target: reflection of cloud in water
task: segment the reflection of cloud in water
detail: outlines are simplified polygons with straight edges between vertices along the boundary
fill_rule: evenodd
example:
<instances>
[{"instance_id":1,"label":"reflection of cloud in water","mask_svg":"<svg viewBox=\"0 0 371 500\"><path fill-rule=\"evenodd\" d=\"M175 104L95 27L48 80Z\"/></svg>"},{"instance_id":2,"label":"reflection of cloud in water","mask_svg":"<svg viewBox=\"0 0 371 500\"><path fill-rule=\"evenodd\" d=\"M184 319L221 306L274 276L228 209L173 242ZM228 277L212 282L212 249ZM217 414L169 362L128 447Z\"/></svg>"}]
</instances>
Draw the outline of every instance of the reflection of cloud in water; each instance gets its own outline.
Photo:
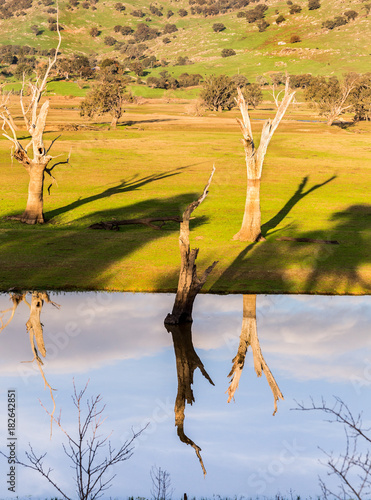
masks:
<instances>
[{"instance_id":1,"label":"reflection of cloud in water","mask_svg":"<svg viewBox=\"0 0 371 500\"><path fill-rule=\"evenodd\" d=\"M49 373L72 373L83 372L125 359L135 359L145 356L153 356L172 345L171 337L164 328L163 321L166 315L171 309L174 298L173 294L119 294L115 293L61 294L51 294L51 299L60 304L62 309L58 310L48 304L44 305L41 317L43 323L47 356L46 366ZM271 369L280 370L296 378L309 380L324 377L330 380L342 380L362 375L364 368L364 349L371 346L370 326L371 320L371 301L369 296L360 297L286 296L257 296L257 315L258 333L263 352ZM242 317L242 295L217 296L200 294L196 300L194 310L193 335L195 348L207 350L229 361L235 355L241 329ZM28 312L25 305L21 304L12 322L0 336L2 354L0 373L5 374L19 372L19 362L32 359L25 327ZM0 299L0 310L10 306L9 297L4 295ZM31 366L21 364L22 370L32 370Z\"/></svg>"}]
</instances>

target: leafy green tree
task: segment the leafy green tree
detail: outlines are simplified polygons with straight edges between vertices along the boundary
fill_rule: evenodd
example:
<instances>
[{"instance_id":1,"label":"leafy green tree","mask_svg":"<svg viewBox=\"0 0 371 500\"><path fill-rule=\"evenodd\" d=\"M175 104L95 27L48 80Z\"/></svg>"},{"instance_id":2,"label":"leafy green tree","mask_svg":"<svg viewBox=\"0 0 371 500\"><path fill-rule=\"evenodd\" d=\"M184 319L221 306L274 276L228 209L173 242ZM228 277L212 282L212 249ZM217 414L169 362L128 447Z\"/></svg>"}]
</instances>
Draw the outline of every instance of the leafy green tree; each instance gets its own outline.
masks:
<instances>
[{"instance_id":1,"label":"leafy green tree","mask_svg":"<svg viewBox=\"0 0 371 500\"><path fill-rule=\"evenodd\" d=\"M114 74L109 74L105 73L101 79L87 95L81 104L80 115L90 117L102 115L106 113L112 115L111 126L115 128L123 113L123 105L126 100L127 102L127 96L125 93L125 86L122 77Z\"/></svg>"},{"instance_id":2,"label":"leafy green tree","mask_svg":"<svg viewBox=\"0 0 371 500\"><path fill-rule=\"evenodd\" d=\"M243 90L243 94L246 102L254 108L254 109L262 102L263 98L263 94L261 90L260 85L256 83L252 83L244 88Z\"/></svg>"},{"instance_id":3,"label":"leafy green tree","mask_svg":"<svg viewBox=\"0 0 371 500\"><path fill-rule=\"evenodd\" d=\"M92 27L89 31L90 36L94 38L100 35L100 32L97 27Z\"/></svg>"},{"instance_id":4,"label":"leafy green tree","mask_svg":"<svg viewBox=\"0 0 371 500\"><path fill-rule=\"evenodd\" d=\"M364 120L371 121L371 72L361 76L357 84L350 94L350 102L352 105L352 110L355 114L354 119L356 121Z\"/></svg>"},{"instance_id":5,"label":"leafy green tree","mask_svg":"<svg viewBox=\"0 0 371 500\"><path fill-rule=\"evenodd\" d=\"M311 10L315 10L320 8L321 7L320 0L309 0L308 3L308 9Z\"/></svg>"},{"instance_id":6,"label":"leafy green tree","mask_svg":"<svg viewBox=\"0 0 371 500\"><path fill-rule=\"evenodd\" d=\"M223 58L232 56L236 55L236 52L232 49L224 49L221 51L221 55Z\"/></svg>"},{"instance_id":7,"label":"leafy green tree","mask_svg":"<svg viewBox=\"0 0 371 500\"><path fill-rule=\"evenodd\" d=\"M236 87L230 77L222 74L223 75L212 75L206 78L200 93L200 97L207 108L217 112L225 109L232 109L235 103L234 99L236 95Z\"/></svg>"},{"instance_id":8,"label":"leafy green tree","mask_svg":"<svg viewBox=\"0 0 371 500\"><path fill-rule=\"evenodd\" d=\"M343 81L339 81L337 77L331 77L327 79L321 76L316 77L312 77L311 81L305 90L304 95L305 99L318 109L319 114L327 118L327 124L331 126L335 120L352 107L350 95L357 85L360 78L358 74L354 73L349 73L344 76Z\"/></svg>"},{"instance_id":9,"label":"leafy green tree","mask_svg":"<svg viewBox=\"0 0 371 500\"><path fill-rule=\"evenodd\" d=\"M226 28L224 24L222 23L214 23L212 27L213 31L216 32L220 32L225 30Z\"/></svg>"}]
</instances>

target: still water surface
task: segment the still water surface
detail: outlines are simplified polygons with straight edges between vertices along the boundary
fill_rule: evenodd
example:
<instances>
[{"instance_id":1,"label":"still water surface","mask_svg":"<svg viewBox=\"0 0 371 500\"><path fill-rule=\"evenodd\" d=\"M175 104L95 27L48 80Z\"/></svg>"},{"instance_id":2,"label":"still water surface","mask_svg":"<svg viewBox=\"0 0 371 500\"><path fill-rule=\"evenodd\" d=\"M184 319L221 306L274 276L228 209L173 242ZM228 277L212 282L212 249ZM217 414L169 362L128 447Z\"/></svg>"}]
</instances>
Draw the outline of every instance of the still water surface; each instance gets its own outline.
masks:
<instances>
[{"instance_id":1,"label":"still water surface","mask_svg":"<svg viewBox=\"0 0 371 500\"><path fill-rule=\"evenodd\" d=\"M319 403L323 396L330 405L334 395L343 398L355 413L364 410L364 422L371 424L370 390L371 386L371 297L199 295L195 302L192 327L182 331L166 330L162 321L172 308L174 294L76 293L57 294L50 292L50 302L44 301L41 313L46 354L44 359L40 338L37 352L44 365L38 365L34 357L32 340L27 332L26 323L30 320L31 292L15 309L14 316L0 334L1 362L0 437L2 450L6 441L6 397L9 387L17 390L17 447L21 459L30 441L38 453L48 452L45 462L54 469L53 474L62 487L73 494L72 471L62 449L63 436L55 425L50 440L50 420L39 401L50 411L54 408L50 392L43 379L55 390L56 416L60 411L63 425L73 433L76 420L72 402L73 380L79 389L89 380L88 395L101 394L106 404L105 429L115 447L121 444L135 431L149 425L138 439L132 458L118 467L112 487L104 498L150 497L151 484L150 469L155 465L170 472L174 491L173 498L180 498L185 492L190 496L235 495L272 497L279 492L286 495L292 490L303 497L319 493L318 476L326 477L326 468L318 462L323 456L318 446L330 451L342 451L345 445L342 427L326 422L320 413L295 411L296 401L309 403L311 397ZM17 467L17 496L50 497L57 493L34 472ZM8 295L0 295L3 327L11 317L13 304ZM255 363L265 371L261 377L256 376L251 345L245 353L248 338L254 347ZM6 496L6 472L1 466L0 498ZM201 449L201 462L185 437ZM204 478L202 464L208 472ZM276 400L277 412L273 415Z\"/></svg>"}]
</instances>

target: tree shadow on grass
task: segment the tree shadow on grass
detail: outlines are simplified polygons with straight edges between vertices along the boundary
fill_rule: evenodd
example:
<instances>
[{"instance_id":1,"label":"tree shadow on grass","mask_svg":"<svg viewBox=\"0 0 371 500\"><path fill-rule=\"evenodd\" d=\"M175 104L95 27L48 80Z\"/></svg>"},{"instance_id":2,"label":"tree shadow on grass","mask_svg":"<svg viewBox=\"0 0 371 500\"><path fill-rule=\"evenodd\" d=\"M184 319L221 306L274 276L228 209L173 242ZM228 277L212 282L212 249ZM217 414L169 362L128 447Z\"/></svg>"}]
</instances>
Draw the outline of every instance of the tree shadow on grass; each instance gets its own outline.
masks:
<instances>
[{"instance_id":1,"label":"tree shadow on grass","mask_svg":"<svg viewBox=\"0 0 371 500\"><path fill-rule=\"evenodd\" d=\"M292 226L289 236L309 239L305 242L289 241L278 241L271 238L264 242L250 244L244 248L231 264L212 286L210 290L215 293L240 292L247 293L311 293L334 294L360 294L371 293L371 205L362 204L351 206L331 216L330 221L335 224L330 231L312 231L298 234ZM315 239L336 240L340 243L336 245L309 241Z\"/></svg>"},{"instance_id":2,"label":"tree shadow on grass","mask_svg":"<svg viewBox=\"0 0 371 500\"><path fill-rule=\"evenodd\" d=\"M271 219L261 226L261 231L263 236L267 236L268 233L279 225L287 216L294 206L306 196L323 186L334 180L337 176L335 175L323 182L315 185L308 189L304 193L304 188L305 188L309 179L308 175L303 178L296 191L292 196L277 214Z\"/></svg>"},{"instance_id":3,"label":"tree shadow on grass","mask_svg":"<svg viewBox=\"0 0 371 500\"><path fill-rule=\"evenodd\" d=\"M314 250L308 260L311 265L312 269L307 277L305 285L305 291L314 293L319 286L325 281L331 293L356 293L371 293L371 269L368 273L362 266L371 264L371 205L366 204L350 205L344 210L334 214L330 220L337 223L326 238L339 241L340 245L321 245ZM315 231L302 235L310 239L316 237ZM305 247L309 250L310 244L306 242ZM292 243L287 250L290 251L293 247Z\"/></svg>"},{"instance_id":4,"label":"tree shadow on grass","mask_svg":"<svg viewBox=\"0 0 371 500\"><path fill-rule=\"evenodd\" d=\"M118 184L110 187L101 192L94 195L83 198L79 198L75 201L69 204L46 213L46 218L48 222L55 217L59 216L65 213L92 202L105 198L137 190L149 183L157 181L174 176L179 174L183 167L178 168L166 173L148 175L137 180L135 175L126 180L124 179Z\"/></svg>"},{"instance_id":5,"label":"tree shadow on grass","mask_svg":"<svg viewBox=\"0 0 371 500\"><path fill-rule=\"evenodd\" d=\"M10 286L18 289L93 290L104 290L114 282L114 289L131 291L137 288L135 284L141 273L149 273L145 281L152 285L151 273L156 273L157 263L153 248L148 258L143 254L132 264L130 256L143 247L168 236L173 233L179 234L179 224L171 222L160 231L140 226L128 226L124 230L116 231L64 228L49 230L38 226L27 227L23 230L8 230L0 232L0 290L7 290ZM134 214L141 218L171 215L181 216L185 208L196 195L191 192L162 199L145 200L125 207L97 212L81 218L76 221L79 226L90 223L94 220L108 219L113 217L132 218ZM207 217L196 219L193 224L200 225L206 222ZM117 266L118 261L123 265Z\"/></svg>"}]
</instances>

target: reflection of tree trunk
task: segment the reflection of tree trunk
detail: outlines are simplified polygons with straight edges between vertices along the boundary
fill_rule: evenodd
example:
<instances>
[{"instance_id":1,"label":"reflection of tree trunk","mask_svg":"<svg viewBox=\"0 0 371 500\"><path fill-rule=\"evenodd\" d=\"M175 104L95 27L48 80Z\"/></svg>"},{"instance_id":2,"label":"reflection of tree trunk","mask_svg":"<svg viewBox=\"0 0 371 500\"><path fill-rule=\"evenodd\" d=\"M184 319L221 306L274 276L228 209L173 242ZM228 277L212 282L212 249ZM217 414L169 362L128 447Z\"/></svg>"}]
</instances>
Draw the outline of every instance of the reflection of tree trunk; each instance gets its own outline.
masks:
<instances>
[{"instance_id":1,"label":"reflection of tree trunk","mask_svg":"<svg viewBox=\"0 0 371 500\"><path fill-rule=\"evenodd\" d=\"M262 377L262 372L264 372L274 397L274 415L277 410L277 401L284 398L264 358L261 350L257 332L256 311L256 295L243 295L243 319L239 345L237 354L233 360L233 365L228 377L231 377L230 384L228 390L228 403L234 398L234 394L238 387L245 361L246 353L250 345L252 350L255 370L258 377Z\"/></svg>"},{"instance_id":2,"label":"reflection of tree trunk","mask_svg":"<svg viewBox=\"0 0 371 500\"><path fill-rule=\"evenodd\" d=\"M215 168L213 170L201 196L189 205L183 214L183 221L180 225L180 229L179 244L181 256L181 264L177 292L172 312L166 316L165 323L170 324L177 324L187 322L192 322L192 310L194 301L196 296L199 292L206 281L207 277L218 262L216 261L204 271L202 276L198 279L195 261L196 261L199 249L191 249L189 239L189 222L191 214L201 203L207 195L207 191L212 179Z\"/></svg>"},{"instance_id":3,"label":"reflection of tree trunk","mask_svg":"<svg viewBox=\"0 0 371 500\"><path fill-rule=\"evenodd\" d=\"M26 324L27 331L30 333L30 338L34 353L37 360L38 356L37 348L41 354L44 358L46 356L46 352L43 335L43 326L41 322L41 313L44 301L50 302L49 295L45 292L40 292L34 291L32 293L32 297L30 309L30 316ZM33 339L34 336L36 341L36 347Z\"/></svg>"},{"instance_id":4,"label":"reflection of tree trunk","mask_svg":"<svg viewBox=\"0 0 371 500\"><path fill-rule=\"evenodd\" d=\"M206 472L200 452L201 448L192 441L184 432L185 407L186 403L191 404L195 401L192 388L194 371L198 368L207 380L213 385L215 385L206 371L203 364L194 349L192 339L191 324L190 322L179 325L173 325L166 324L166 330L172 334L176 359L178 386L178 390L175 405L175 424L177 428L177 433L181 441L193 447L200 462L204 475Z\"/></svg>"},{"instance_id":5,"label":"reflection of tree trunk","mask_svg":"<svg viewBox=\"0 0 371 500\"><path fill-rule=\"evenodd\" d=\"M48 387L53 403L53 410L51 413L51 423L52 425L54 411L56 406L53 394L53 389L47 381L42 367L43 362L39 355L39 351L43 358L46 356L46 352L43 334L43 326L41 322L41 313L44 302L50 303L59 309L59 305L51 301L47 292L42 292L32 291L31 305L27 300L27 292L11 294L11 299L13 303L13 307L4 311L0 311L0 332L11 322L18 306L22 301L26 303L30 310L29 318L26 323L26 327L29 334L30 343L33 354L33 358L30 362L36 361L46 387ZM11 312L10 318L9 318L4 325L4 317L10 310Z\"/></svg>"}]
</instances>

